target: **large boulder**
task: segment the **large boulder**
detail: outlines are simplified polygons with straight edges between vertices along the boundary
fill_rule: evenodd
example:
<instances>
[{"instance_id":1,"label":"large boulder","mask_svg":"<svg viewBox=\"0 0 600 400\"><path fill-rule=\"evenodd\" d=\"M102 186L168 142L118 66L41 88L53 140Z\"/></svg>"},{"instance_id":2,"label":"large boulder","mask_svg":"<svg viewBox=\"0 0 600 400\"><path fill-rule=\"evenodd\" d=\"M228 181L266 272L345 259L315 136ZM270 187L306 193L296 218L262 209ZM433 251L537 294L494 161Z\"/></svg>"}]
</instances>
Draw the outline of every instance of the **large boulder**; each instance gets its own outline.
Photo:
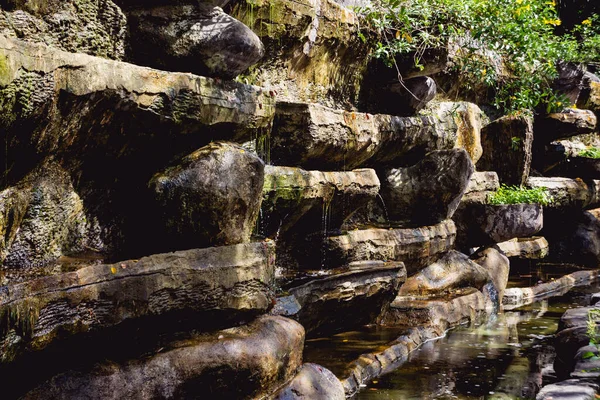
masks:
<instances>
[{"instance_id":1,"label":"large boulder","mask_svg":"<svg viewBox=\"0 0 600 400\"><path fill-rule=\"evenodd\" d=\"M294 378L272 398L275 400L343 400L346 398L343 386L339 380L332 372L325 368L316 364L310 363L304 363Z\"/></svg>"},{"instance_id":2,"label":"large boulder","mask_svg":"<svg viewBox=\"0 0 600 400\"><path fill-rule=\"evenodd\" d=\"M454 224L450 219L435 225L416 228L376 229L352 230L342 235L328 237L326 243L326 256L328 260L333 260L340 265L346 265L352 262L373 260L388 261L403 261L409 275L432 263L449 250L453 248L456 235L456 229Z\"/></svg>"},{"instance_id":3,"label":"large boulder","mask_svg":"<svg viewBox=\"0 0 600 400\"><path fill-rule=\"evenodd\" d=\"M485 268L470 260L468 256L455 251L450 251L436 262L423 269L416 274L408 278L399 291L399 296L422 296L445 293L457 288L468 287L479 289L483 288L491 279L490 273Z\"/></svg>"},{"instance_id":4,"label":"large boulder","mask_svg":"<svg viewBox=\"0 0 600 400\"><path fill-rule=\"evenodd\" d=\"M533 118L521 115L523 116L506 116L492 122L482 129L481 137L483 153L476 165L479 170L485 170L496 171L501 182L507 184L524 185L529 175L532 158L533 130Z\"/></svg>"},{"instance_id":5,"label":"large boulder","mask_svg":"<svg viewBox=\"0 0 600 400\"><path fill-rule=\"evenodd\" d=\"M527 187L532 188L545 188L547 192L552 198L552 202L546 206L546 208L555 209L569 209L574 210L590 207L595 207L600 205L600 180L593 180L586 182L580 179L576 179L557 177L530 177L527 181Z\"/></svg>"},{"instance_id":6,"label":"large boulder","mask_svg":"<svg viewBox=\"0 0 600 400\"><path fill-rule=\"evenodd\" d=\"M208 329L225 325L229 326L265 312L271 307L273 301L271 284L274 277L273 242L260 242L250 244L200 249L157 255L108 265L96 265L69 272L6 286L0 291L0 364L12 362L22 356L43 350L53 345L63 346L77 345L78 338L89 337L90 346L110 346L110 335L100 334L110 328L122 327L123 342L130 337L136 337L140 324L153 318L154 323L144 325L144 335L152 336L156 332L174 333L185 321L197 329ZM127 323L136 320L139 324Z\"/></svg>"},{"instance_id":7,"label":"large boulder","mask_svg":"<svg viewBox=\"0 0 600 400\"><path fill-rule=\"evenodd\" d=\"M592 209L571 214L560 214L554 215L552 219L548 219L548 225L545 229L546 235L552 247L552 255L557 258L563 261L576 263L591 267L596 267L600 260L600 209Z\"/></svg>"},{"instance_id":8,"label":"large boulder","mask_svg":"<svg viewBox=\"0 0 600 400\"><path fill-rule=\"evenodd\" d=\"M537 118L535 122L536 139L544 143L548 143L554 140L566 138L573 136L592 132L596 129L597 123L597 119L593 111L574 108L566 108L559 112L553 113Z\"/></svg>"},{"instance_id":9,"label":"large boulder","mask_svg":"<svg viewBox=\"0 0 600 400\"><path fill-rule=\"evenodd\" d=\"M118 362L101 362L90 370L64 372L41 384L21 398L28 399L84 398L99 399L201 398L209 392L212 399L243 399L268 397L294 377L301 365L304 340L304 329L296 322L282 317L262 316L250 324L215 332L207 335L193 335L189 338L171 343L165 348L143 358ZM334 394L339 393L342 384L331 382L327 385Z\"/></svg>"},{"instance_id":10,"label":"large boulder","mask_svg":"<svg viewBox=\"0 0 600 400\"><path fill-rule=\"evenodd\" d=\"M386 205L391 220L406 222L417 226L422 225L432 225L452 217L458 206L460 201L468 186L474 167L467 152L463 149L436 151L429 153L423 160L411 167L394 169L387 171L383 180L381 194Z\"/></svg>"},{"instance_id":11,"label":"large boulder","mask_svg":"<svg viewBox=\"0 0 600 400\"><path fill-rule=\"evenodd\" d=\"M127 28L127 20L120 8L111 0L78 0L44 1L6 0L0 3L2 10L0 14L0 35L48 45L62 50L121 60L125 55Z\"/></svg>"},{"instance_id":12,"label":"large boulder","mask_svg":"<svg viewBox=\"0 0 600 400\"><path fill-rule=\"evenodd\" d=\"M128 11L132 58L137 64L151 66L162 69L195 73L199 75L232 79L260 60L264 53L264 48L258 36L244 24L223 12L221 8L215 7L208 3L199 3L145 7Z\"/></svg>"},{"instance_id":13,"label":"large boulder","mask_svg":"<svg viewBox=\"0 0 600 400\"><path fill-rule=\"evenodd\" d=\"M482 267L489 275L498 293L498 303L502 304L504 292L507 286L510 270L510 262L506 255L503 254L494 248L488 248L477 252L475 255L471 256L471 259Z\"/></svg>"},{"instance_id":14,"label":"large boulder","mask_svg":"<svg viewBox=\"0 0 600 400\"><path fill-rule=\"evenodd\" d=\"M493 247L507 257L512 258L512 257L522 259L541 259L546 257L550 251L548 241L543 237L537 236L539 237L521 238L517 238L494 245Z\"/></svg>"},{"instance_id":15,"label":"large boulder","mask_svg":"<svg viewBox=\"0 0 600 400\"><path fill-rule=\"evenodd\" d=\"M410 116L421 110L434 98L437 93L437 86L434 80L429 77L423 76L401 81L387 82L375 91L377 98L372 100L378 101L377 108L379 112L383 112L395 115L405 115Z\"/></svg>"},{"instance_id":16,"label":"large boulder","mask_svg":"<svg viewBox=\"0 0 600 400\"><path fill-rule=\"evenodd\" d=\"M222 142L214 142L183 158L178 165L155 175L148 184L154 194L160 215L160 223L164 223L164 240L169 240L170 250L242 243L249 241L260 211L264 178L264 164L262 160L239 146Z\"/></svg>"}]
</instances>

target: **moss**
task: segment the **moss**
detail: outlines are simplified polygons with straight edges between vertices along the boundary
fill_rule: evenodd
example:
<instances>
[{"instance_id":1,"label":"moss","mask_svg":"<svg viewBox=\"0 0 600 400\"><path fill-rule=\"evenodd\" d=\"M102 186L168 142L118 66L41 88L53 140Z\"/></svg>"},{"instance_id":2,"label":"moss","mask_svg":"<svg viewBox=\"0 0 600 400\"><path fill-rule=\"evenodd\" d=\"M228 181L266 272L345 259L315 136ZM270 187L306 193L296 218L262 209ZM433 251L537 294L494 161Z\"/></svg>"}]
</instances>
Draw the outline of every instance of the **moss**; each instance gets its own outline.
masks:
<instances>
[{"instance_id":1,"label":"moss","mask_svg":"<svg viewBox=\"0 0 600 400\"><path fill-rule=\"evenodd\" d=\"M10 66L8 62L8 58L4 54L0 53L0 86L5 86L9 84L12 79L12 76Z\"/></svg>"}]
</instances>

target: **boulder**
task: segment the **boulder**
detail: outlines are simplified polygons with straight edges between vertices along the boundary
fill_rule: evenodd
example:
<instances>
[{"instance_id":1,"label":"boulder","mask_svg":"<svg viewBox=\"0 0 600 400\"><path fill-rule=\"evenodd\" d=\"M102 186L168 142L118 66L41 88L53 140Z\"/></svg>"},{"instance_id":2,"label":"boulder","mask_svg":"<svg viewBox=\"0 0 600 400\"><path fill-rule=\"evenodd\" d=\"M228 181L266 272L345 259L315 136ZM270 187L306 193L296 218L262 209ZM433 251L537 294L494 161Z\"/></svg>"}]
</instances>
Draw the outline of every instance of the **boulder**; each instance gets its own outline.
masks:
<instances>
[{"instance_id":1,"label":"boulder","mask_svg":"<svg viewBox=\"0 0 600 400\"><path fill-rule=\"evenodd\" d=\"M593 76L593 78L589 80L589 93L587 93L586 99L579 104L580 108L587 109L594 111L597 116L600 112L600 81L597 76Z\"/></svg>"},{"instance_id":2,"label":"boulder","mask_svg":"<svg viewBox=\"0 0 600 400\"><path fill-rule=\"evenodd\" d=\"M468 256L455 251L450 251L437 261L407 279L398 292L399 296L422 296L445 293L457 288L470 287L481 289L486 284L491 281L491 275L487 269L470 260ZM498 269L496 265L493 269Z\"/></svg>"},{"instance_id":3,"label":"boulder","mask_svg":"<svg viewBox=\"0 0 600 400\"><path fill-rule=\"evenodd\" d=\"M344 388L339 380L332 372L325 368L316 364L310 363L305 363L290 383L273 396L273 400L345 400Z\"/></svg>"},{"instance_id":4,"label":"boulder","mask_svg":"<svg viewBox=\"0 0 600 400\"><path fill-rule=\"evenodd\" d=\"M294 377L301 364L305 330L296 322L282 317L264 316L247 325L218 331L208 335L199 335L170 344L167 348L138 360L129 360L122 362L105 362L98 364L91 370L64 372L41 384L26 394L22 399L93 398L99 399L148 398L198 398L210 393L213 399L235 399L268 397L280 387ZM335 387L333 382L326 387Z\"/></svg>"},{"instance_id":5,"label":"boulder","mask_svg":"<svg viewBox=\"0 0 600 400\"><path fill-rule=\"evenodd\" d=\"M471 256L472 260L483 268L489 275L495 287L498 294L498 300L499 304L502 304L505 289L507 287L510 270L510 262L506 255L503 254L499 251L493 248L488 248L482 250Z\"/></svg>"},{"instance_id":6,"label":"boulder","mask_svg":"<svg viewBox=\"0 0 600 400\"><path fill-rule=\"evenodd\" d=\"M458 243L462 246L472 247L503 242L512 238L529 237L540 231L543 227L543 207L538 204L522 204L496 205L472 203L465 206L460 215L460 221L457 220Z\"/></svg>"},{"instance_id":7,"label":"boulder","mask_svg":"<svg viewBox=\"0 0 600 400\"><path fill-rule=\"evenodd\" d=\"M600 209L591 209L577 213L563 214L553 216L552 220L548 220L548 226L545 230L546 236L550 242L553 250L552 255L564 262L570 262L591 267L597 267L600 257Z\"/></svg>"},{"instance_id":8,"label":"boulder","mask_svg":"<svg viewBox=\"0 0 600 400\"><path fill-rule=\"evenodd\" d=\"M331 230L339 229L345 220L355 212L377 196L380 188L380 180L373 169L365 169L334 172L306 171L300 168L271 166L267 165L265 169L265 181L263 189L263 197L259 230L262 235L269 237L274 237L296 227L301 230L313 229L315 231L323 228ZM328 215L327 227L323 227L323 216L325 207Z\"/></svg>"},{"instance_id":9,"label":"boulder","mask_svg":"<svg viewBox=\"0 0 600 400\"><path fill-rule=\"evenodd\" d=\"M548 178L544 177L530 177L527 181L527 187L532 188L546 188L548 193L553 199L551 203L545 207L551 209L581 209L587 207L595 207L600 204L600 180L594 180L586 182L580 179L576 179L555 177Z\"/></svg>"},{"instance_id":10,"label":"boulder","mask_svg":"<svg viewBox=\"0 0 600 400\"><path fill-rule=\"evenodd\" d=\"M377 92L379 104L377 109L381 112L385 112L394 115L405 115L410 116L423 109L437 94L437 86L434 80L429 77L424 76L405 80L401 82L397 80L387 84L380 88Z\"/></svg>"},{"instance_id":11,"label":"boulder","mask_svg":"<svg viewBox=\"0 0 600 400\"><path fill-rule=\"evenodd\" d=\"M561 111L556 113L552 113L536 119L535 124L536 139L544 143L548 143L555 140L592 132L596 129L597 123L597 119L592 111L573 108L566 108Z\"/></svg>"},{"instance_id":12,"label":"boulder","mask_svg":"<svg viewBox=\"0 0 600 400\"><path fill-rule=\"evenodd\" d=\"M478 170L485 170L496 171L501 183L516 185L524 185L529 175L532 157L533 129L533 118L526 116L506 116L492 122L482 129L481 136L483 153L476 165Z\"/></svg>"},{"instance_id":13,"label":"boulder","mask_svg":"<svg viewBox=\"0 0 600 400\"><path fill-rule=\"evenodd\" d=\"M43 44L66 51L77 53L84 53L96 56L120 60L124 58L125 54L127 31L127 20L120 8L111 0L84 0L38 1L6 0L1 3L3 11L0 15L0 34L8 37L17 38L30 42Z\"/></svg>"},{"instance_id":14,"label":"boulder","mask_svg":"<svg viewBox=\"0 0 600 400\"><path fill-rule=\"evenodd\" d=\"M465 149L455 149L430 152L423 160L411 167L394 169L387 171L383 180L381 194L386 205L390 219L394 221L403 221L414 226L436 224L446 219L451 218L457 208L462 197L466 190L474 167Z\"/></svg>"},{"instance_id":15,"label":"boulder","mask_svg":"<svg viewBox=\"0 0 600 400\"><path fill-rule=\"evenodd\" d=\"M342 265L346 265L352 262L369 260L398 261L404 262L409 275L437 260L440 256L453 248L456 232L455 224L449 219L436 225L417 228L377 229L353 230L341 235L328 237L326 243L327 260L333 260Z\"/></svg>"},{"instance_id":16,"label":"boulder","mask_svg":"<svg viewBox=\"0 0 600 400\"><path fill-rule=\"evenodd\" d=\"M570 379L564 381L544 386L536 396L536 400L594 400L598 398L596 394L600 389L598 385L582 379Z\"/></svg>"},{"instance_id":17,"label":"boulder","mask_svg":"<svg viewBox=\"0 0 600 400\"><path fill-rule=\"evenodd\" d=\"M530 238L517 238L496 244L493 247L509 258L530 259L544 259L550 252L548 241L543 237L532 237Z\"/></svg>"},{"instance_id":18,"label":"boulder","mask_svg":"<svg viewBox=\"0 0 600 400\"><path fill-rule=\"evenodd\" d=\"M274 276L273 242L260 242L249 244L193 250L158 255L107 265L94 265L71 272L46 277L3 287L0 291L0 363L8 363L27 353L40 351L52 344L60 342L67 346L78 341L63 340L79 334L98 332L135 319L139 321L152 316L158 322L145 327L145 334L166 329L176 330L178 322L188 319L197 328L212 327L216 324L233 323L265 312L272 304L272 280ZM111 335L99 335L94 339L106 345ZM121 332L126 336L134 333L140 325L130 324L134 332ZM204 320L203 315L212 317Z\"/></svg>"},{"instance_id":19,"label":"boulder","mask_svg":"<svg viewBox=\"0 0 600 400\"><path fill-rule=\"evenodd\" d=\"M600 159L578 156L568 158L563 162L558 163L552 168L547 170L546 173L556 176L574 178L578 178L586 180L600 179Z\"/></svg>"},{"instance_id":20,"label":"boulder","mask_svg":"<svg viewBox=\"0 0 600 400\"><path fill-rule=\"evenodd\" d=\"M264 54L264 48L258 36L244 24L223 12L221 8L213 6L209 3L191 2L191 4L173 4L128 10L129 27L131 39L131 57L136 64L174 71L190 72L204 76L232 79L259 61Z\"/></svg>"},{"instance_id":21,"label":"boulder","mask_svg":"<svg viewBox=\"0 0 600 400\"><path fill-rule=\"evenodd\" d=\"M584 78L586 71L584 65L570 62L557 62L557 68L558 76L555 80L553 85L554 89L558 91L568 98L571 104L577 104L579 98L581 93L584 88Z\"/></svg>"},{"instance_id":22,"label":"boulder","mask_svg":"<svg viewBox=\"0 0 600 400\"><path fill-rule=\"evenodd\" d=\"M570 328L563 329L556 333L554 342L557 353L554 363L554 369L558 379L568 379L573 371L576 363L574 357L579 349L589 344L589 336L587 335L585 326L579 326Z\"/></svg>"},{"instance_id":23,"label":"boulder","mask_svg":"<svg viewBox=\"0 0 600 400\"><path fill-rule=\"evenodd\" d=\"M239 146L222 142L214 142L183 158L178 165L155 175L149 182L149 186L155 197L162 226L157 232L164 232L163 240L169 241L170 250L233 244L248 242L256 223L261 205L264 180L264 164L262 160Z\"/></svg>"},{"instance_id":24,"label":"boulder","mask_svg":"<svg viewBox=\"0 0 600 400\"><path fill-rule=\"evenodd\" d=\"M395 263L395 265L357 270L336 274L313 280L300 286L291 288L287 291L296 298L301 307L295 318L305 327L308 336L316 336L351 330L374 322L380 313L396 296L400 284L406 280L406 269L402 263Z\"/></svg>"},{"instance_id":25,"label":"boulder","mask_svg":"<svg viewBox=\"0 0 600 400\"><path fill-rule=\"evenodd\" d=\"M497 173L493 171L475 171L471 176L470 180L464 195L463 195L459 208L463 205L469 203L486 203L487 201L488 195L498 190L500 187L499 179Z\"/></svg>"},{"instance_id":26,"label":"boulder","mask_svg":"<svg viewBox=\"0 0 600 400\"><path fill-rule=\"evenodd\" d=\"M1 228L4 233L3 238L4 242L0 246L0 261L6 269L19 269L42 266L51 263L66 254L81 252L86 249L102 250L104 246L98 234L97 221L87 218L82 200L74 190L70 175L56 163L51 162L43 164L25 177L17 186L9 188L0 193L0 209L2 213L2 221Z\"/></svg>"},{"instance_id":27,"label":"boulder","mask_svg":"<svg viewBox=\"0 0 600 400\"><path fill-rule=\"evenodd\" d=\"M453 118L447 115L438 116L434 115L407 117L401 117L379 114L360 113L338 110L314 104L278 102L270 145L270 159L276 165L298 165L306 168L329 169L347 169L365 165L409 165L419 160L429 151L452 148L456 145L458 128Z\"/></svg>"}]
</instances>

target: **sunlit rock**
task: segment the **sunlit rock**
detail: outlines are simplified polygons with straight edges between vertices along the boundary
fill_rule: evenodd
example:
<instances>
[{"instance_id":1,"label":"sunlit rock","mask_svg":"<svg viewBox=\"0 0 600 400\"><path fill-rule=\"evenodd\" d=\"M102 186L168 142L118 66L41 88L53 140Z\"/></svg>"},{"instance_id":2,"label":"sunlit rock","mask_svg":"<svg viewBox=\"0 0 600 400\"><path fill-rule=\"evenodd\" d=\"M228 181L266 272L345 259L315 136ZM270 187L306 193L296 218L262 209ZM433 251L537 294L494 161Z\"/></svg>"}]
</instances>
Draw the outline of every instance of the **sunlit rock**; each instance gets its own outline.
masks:
<instances>
[{"instance_id":1,"label":"sunlit rock","mask_svg":"<svg viewBox=\"0 0 600 400\"><path fill-rule=\"evenodd\" d=\"M501 183L516 185L523 185L529 176L532 158L533 130L533 118L526 116L506 116L492 122L482 129L481 138L483 153L476 165L478 170L496 171Z\"/></svg>"},{"instance_id":2,"label":"sunlit rock","mask_svg":"<svg viewBox=\"0 0 600 400\"><path fill-rule=\"evenodd\" d=\"M587 207L594 207L600 204L600 180L594 180L586 182L580 179L576 179L556 177L549 178L543 177L530 177L527 181L527 187L532 188L546 188L548 194L552 197L552 201L545 207L553 209L562 209L566 208L581 209Z\"/></svg>"},{"instance_id":3,"label":"sunlit rock","mask_svg":"<svg viewBox=\"0 0 600 400\"><path fill-rule=\"evenodd\" d=\"M249 28L239 21L223 12L221 8L202 2L191 2L191 4L173 4L158 6L145 6L127 11L131 41L131 57L138 64L174 71L191 72L199 75L232 79L260 60L264 53L263 45L257 35Z\"/></svg>"},{"instance_id":4,"label":"sunlit rock","mask_svg":"<svg viewBox=\"0 0 600 400\"><path fill-rule=\"evenodd\" d=\"M499 304L502 304L504 292L507 286L510 272L510 262L506 255L503 254L494 248L488 248L480 251L471 256L471 259L482 267L489 275L496 289L498 298L497 300Z\"/></svg>"},{"instance_id":5,"label":"sunlit rock","mask_svg":"<svg viewBox=\"0 0 600 400\"><path fill-rule=\"evenodd\" d=\"M550 250L548 242L544 237L533 237L529 238L517 238L496 244L493 247L498 250L507 257L512 258L512 257L522 259L543 259L549 254Z\"/></svg>"},{"instance_id":6,"label":"sunlit rock","mask_svg":"<svg viewBox=\"0 0 600 400\"><path fill-rule=\"evenodd\" d=\"M413 166L405 168L392 169L386 172L382 180L382 186L381 195L386 205L389 218L393 221L405 221L414 226L435 224L452 217L459 205L460 200L467 189L474 167L467 152L463 149L455 149L430 152L423 160Z\"/></svg>"},{"instance_id":7,"label":"sunlit rock","mask_svg":"<svg viewBox=\"0 0 600 400\"><path fill-rule=\"evenodd\" d=\"M325 368L316 364L310 363L304 363L296 376L279 392L272 398L275 400L343 400L346 398L342 384L339 380L332 372Z\"/></svg>"},{"instance_id":8,"label":"sunlit rock","mask_svg":"<svg viewBox=\"0 0 600 400\"><path fill-rule=\"evenodd\" d=\"M261 159L239 146L223 142L214 142L184 157L177 165L155 175L148 184L154 194L157 208L156 212L160 215L161 229L157 229L157 234L164 234L164 240L169 242L170 250L203 247L214 245L227 245L248 242L256 223L261 205L264 179L264 164Z\"/></svg>"}]
</instances>

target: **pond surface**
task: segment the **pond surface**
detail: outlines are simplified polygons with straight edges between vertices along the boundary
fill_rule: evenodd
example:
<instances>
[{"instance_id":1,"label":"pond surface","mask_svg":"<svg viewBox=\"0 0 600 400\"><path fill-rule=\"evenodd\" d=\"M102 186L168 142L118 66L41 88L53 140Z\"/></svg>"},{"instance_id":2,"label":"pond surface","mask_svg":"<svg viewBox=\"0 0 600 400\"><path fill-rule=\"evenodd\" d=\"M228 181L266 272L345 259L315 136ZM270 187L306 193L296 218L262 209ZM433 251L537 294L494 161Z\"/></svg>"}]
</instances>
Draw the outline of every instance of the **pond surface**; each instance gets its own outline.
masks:
<instances>
[{"instance_id":1,"label":"pond surface","mask_svg":"<svg viewBox=\"0 0 600 400\"><path fill-rule=\"evenodd\" d=\"M566 294L497 315L484 325L452 329L443 339L428 342L409 356L409 361L396 370L375 380L357 394L356 399L465 399L522 399L533 398L542 385L554 379L552 366L554 355L552 336L556 331L561 316L567 309L590 304L590 294L600 291L600 284L575 288ZM339 377L344 377L347 364L363 353L376 351L403 333L403 328L392 328L370 327L362 331L348 332L331 337L306 341L305 361L319 363L329 368Z\"/></svg>"}]
</instances>

